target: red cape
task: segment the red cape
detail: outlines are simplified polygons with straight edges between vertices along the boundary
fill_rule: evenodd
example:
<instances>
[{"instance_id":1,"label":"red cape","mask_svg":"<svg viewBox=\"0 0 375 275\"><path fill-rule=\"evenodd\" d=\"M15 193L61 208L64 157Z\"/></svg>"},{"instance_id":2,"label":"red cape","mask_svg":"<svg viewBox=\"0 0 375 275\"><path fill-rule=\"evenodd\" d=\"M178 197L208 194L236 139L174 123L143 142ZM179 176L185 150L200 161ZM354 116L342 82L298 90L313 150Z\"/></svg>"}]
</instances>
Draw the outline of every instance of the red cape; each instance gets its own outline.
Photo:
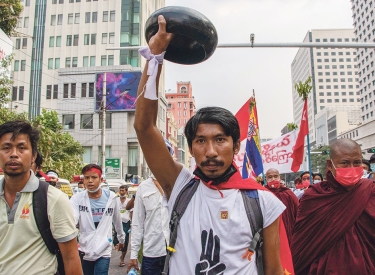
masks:
<instances>
[{"instance_id":1,"label":"red cape","mask_svg":"<svg viewBox=\"0 0 375 275\"><path fill-rule=\"evenodd\" d=\"M300 275L317 274L328 274L332 275L351 274L359 275L366 274L375 274L375 185L373 181L368 179L361 179L350 192L338 183L329 171L326 181L311 186L301 198L291 244L294 265L296 274Z\"/></svg>"},{"instance_id":2,"label":"red cape","mask_svg":"<svg viewBox=\"0 0 375 275\"><path fill-rule=\"evenodd\" d=\"M296 218L298 206L299 206L299 202L297 197L296 196L289 188L282 186L278 188L269 188L267 185L266 188L277 196L283 203L286 207L286 209L282 214L282 219L284 223L285 228L289 243L291 242L293 230Z\"/></svg>"}]
</instances>

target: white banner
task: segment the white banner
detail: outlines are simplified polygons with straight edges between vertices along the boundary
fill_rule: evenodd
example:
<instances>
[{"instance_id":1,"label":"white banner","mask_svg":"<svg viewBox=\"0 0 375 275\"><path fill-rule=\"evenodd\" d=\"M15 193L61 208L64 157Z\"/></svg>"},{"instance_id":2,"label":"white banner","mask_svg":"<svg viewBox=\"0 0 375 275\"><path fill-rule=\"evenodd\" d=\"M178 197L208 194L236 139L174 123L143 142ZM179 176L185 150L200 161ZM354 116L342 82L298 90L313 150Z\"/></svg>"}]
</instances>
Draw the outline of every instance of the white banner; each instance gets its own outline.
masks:
<instances>
[{"instance_id":1,"label":"white banner","mask_svg":"<svg viewBox=\"0 0 375 275\"><path fill-rule=\"evenodd\" d=\"M291 165L293 160L291 157L296 140L297 136L297 131L292 131L280 137L270 141L261 144L264 173L269 169L272 168L278 169L279 173L291 173ZM246 139L241 144L240 154L235 155L234 160L242 173L242 170L244 155L246 144Z\"/></svg>"}]
</instances>

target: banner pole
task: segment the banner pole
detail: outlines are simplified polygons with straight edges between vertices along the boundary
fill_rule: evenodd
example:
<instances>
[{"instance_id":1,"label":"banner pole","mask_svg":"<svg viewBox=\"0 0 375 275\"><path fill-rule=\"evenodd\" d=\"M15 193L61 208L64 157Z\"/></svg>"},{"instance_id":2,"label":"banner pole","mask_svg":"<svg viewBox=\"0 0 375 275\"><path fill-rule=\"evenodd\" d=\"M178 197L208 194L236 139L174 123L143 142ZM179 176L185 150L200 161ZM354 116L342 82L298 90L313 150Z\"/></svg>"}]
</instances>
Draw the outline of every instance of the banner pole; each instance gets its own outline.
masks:
<instances>
[{"instance_id":1,"label":"banner pole","mask_svg":"<svg viewBox=\"0 0 375 275\"><path fill-rule=\"evenodd\" d=\"M308 153L308 161L309 165L310 179L310 185L312 185L312 170L311 159L310 144L309 133L308 131L307 137Z\"/></svg>"}]
</instances>

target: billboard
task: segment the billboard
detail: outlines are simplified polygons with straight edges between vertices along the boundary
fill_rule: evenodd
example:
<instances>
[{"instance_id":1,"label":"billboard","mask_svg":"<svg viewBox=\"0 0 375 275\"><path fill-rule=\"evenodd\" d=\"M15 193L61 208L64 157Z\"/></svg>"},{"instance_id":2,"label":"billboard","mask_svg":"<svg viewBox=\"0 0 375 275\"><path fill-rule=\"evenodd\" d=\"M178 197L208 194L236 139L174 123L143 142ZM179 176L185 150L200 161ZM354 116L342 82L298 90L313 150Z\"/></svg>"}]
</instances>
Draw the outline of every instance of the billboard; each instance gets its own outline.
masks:
<instances>
[{"instance_id":1,"label":"billboard","mask_svg":"<svg viewBox=\"0 0 375 275\"><path fill-rule=\"evenodd\" d=\"M107 91L106 102L106 111L135 111L135 103L137 95L137 91L139 83L142 73L139 71L127 71L129 72L106 73L106 87ZM104 73L96 73L96 91L95 110L100 111L101 104L102 100L103 90L103 79Z\"/></svg>"},{"instance_id":2,"label":"billboard","mask_svg":"<svg viewBox=\"0 0 375 275\"><path fill-rule=\"evenodd\" d=\"M105 173L106 179L122 179L122 162L121 158L106 158L105 163Z\"/></svg>"}]
</instances>

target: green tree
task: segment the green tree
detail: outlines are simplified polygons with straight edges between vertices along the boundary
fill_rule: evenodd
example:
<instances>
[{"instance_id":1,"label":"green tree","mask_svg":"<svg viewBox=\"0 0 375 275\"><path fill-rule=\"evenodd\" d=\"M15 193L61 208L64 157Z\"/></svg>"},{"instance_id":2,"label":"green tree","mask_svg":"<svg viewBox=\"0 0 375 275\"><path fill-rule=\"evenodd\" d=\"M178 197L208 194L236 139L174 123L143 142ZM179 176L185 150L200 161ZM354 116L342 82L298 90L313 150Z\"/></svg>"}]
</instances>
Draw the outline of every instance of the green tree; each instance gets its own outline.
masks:
<instances>
[{"instance_id":1,"label":"green tree","mask_svg":"<svg viewBox=\"0 0 375 275\"><path fill-rule=\"evenodd\" d=\"M298 125L292 122L293 123L287 123L287 125L286 125L289 131L294 131L292 130L298 129Z\"/></svg>"},{"instance_id":2,"label":"green tree","mask_svg":"<svg viewBox=\"0 0 375 275\"><path fill-rule=\"evenodd\" d=\"M312 153L311 156L312 171L321 173L325 178L326 167L327 169L327 165L326 163L329 158L329 154L325 154L321 153L324 151L328 151L329 150L329 146L324 146L320 148L315 150L311 151L316 153Z\"/></svg>"},{"instance_id":3,"label":"green tree","mask_svg":"<svg viewBox=\"0 0 375 275\"><path fill-rule=\"evenodd\" d=\"M305 82L300 81L294 85L295 89L300 97L304 100L306 100L307 99L309 94L311 91L312 87L310 84L312 80L311 76L309 76Z\"/></svg>"},{"instance_id":4,"label":"green tree","mask_svg":"<svg viewBox=\"0 0 375 275\"><path fill-rule=\"evenodd\" d=\"M9 69L11 65L14 56L15 55L11 54L4 57L4 58L0 60L0 108L4 107L6 103L10 101L10 97L9 97L13 82L10 76L10 72Z\"/></svg>"},{"instance_id":5,"label":"green tree","mask_svg":"<svg viewBox=\"0 0 375 275\"><path fill-rule=\"evenodd\" d=\"M43 156L43 170L48 171L46 170L52 169L58 172L60 178L64 178L69 180L76 174L80 174L83 166L82 157L84 150L80 143L75 140L69 133L62 131L62 127L59 122L57 112L53 111L46 111L44 108L41 115L36 117L32 122L33 126L39 128L41 132L41 137L38 148Z\"/></svg>"},{"instance_id":6,"label":"green tree","mask_svg":"<svg viewBox=\"0 0 375 275\"><path fill-rule=\"evenodd\" d=\"M15 30L17 26L19 16L21 13L23 9L23 7L20 1L21 0L0 0L0 27L4 32L6 35L10 36L16 33Z\"/></svg>"}]
</instances>

